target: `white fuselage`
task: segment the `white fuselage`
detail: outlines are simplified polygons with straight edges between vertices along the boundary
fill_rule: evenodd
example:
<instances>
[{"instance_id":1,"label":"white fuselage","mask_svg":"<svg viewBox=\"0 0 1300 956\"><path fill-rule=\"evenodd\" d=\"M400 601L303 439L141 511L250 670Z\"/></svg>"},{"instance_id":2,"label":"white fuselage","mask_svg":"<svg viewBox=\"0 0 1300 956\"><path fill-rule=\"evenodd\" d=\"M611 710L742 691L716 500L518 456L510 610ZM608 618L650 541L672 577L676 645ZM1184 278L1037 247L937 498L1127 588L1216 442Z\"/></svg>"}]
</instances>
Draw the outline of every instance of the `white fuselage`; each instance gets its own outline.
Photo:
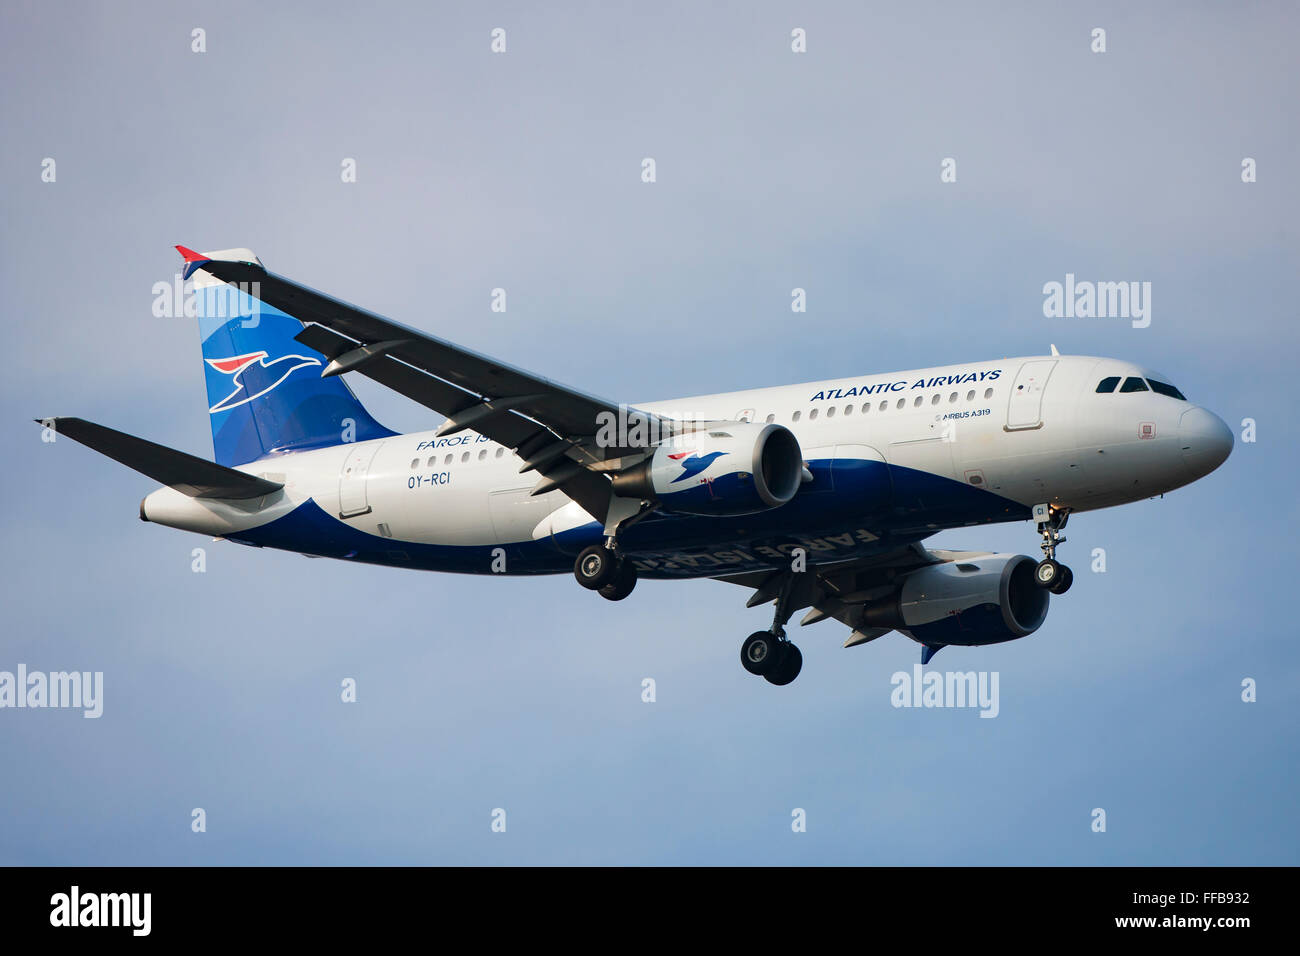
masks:
<instances>
[{"instance_id":1,"label":"white fuselage","mask_svg":"<svg viewBox=\"0 0 1300 956\"><path fill-rule=\"evenodd\" d=\"M641 404L636 407L678 419L772 421L792 430L807 461L865 460L888 463L899 494L906 476L932 476L1025 507L1044 502L1076 512L1106 507L1157 495L1191 482L1219 465L1231 447L1231 435L1217 417L1189 402L1150 391L1097 393L1098 383L1108 377L1144 377L1148 373L1129 363L1106 358L1042 356L874 375ZM357 531L391 541L395 554L403 544L478 547L538 540L593 522L559 490L532 497L536 473L519 474L520 460L513 452L471 431L440 438L431 431L268 457L239 468L284 484L276 494L239 503L194 499L164 487L142 502L142 518L179 528L222 536L268 525L311 500L327 515ZM995 520L984 513L965 519L948 515L930 529ZM1004 520L1024 518L1023 510L1010 508ZM818 493L807 486L798 495Z\"/></svg>"}]
</instances>

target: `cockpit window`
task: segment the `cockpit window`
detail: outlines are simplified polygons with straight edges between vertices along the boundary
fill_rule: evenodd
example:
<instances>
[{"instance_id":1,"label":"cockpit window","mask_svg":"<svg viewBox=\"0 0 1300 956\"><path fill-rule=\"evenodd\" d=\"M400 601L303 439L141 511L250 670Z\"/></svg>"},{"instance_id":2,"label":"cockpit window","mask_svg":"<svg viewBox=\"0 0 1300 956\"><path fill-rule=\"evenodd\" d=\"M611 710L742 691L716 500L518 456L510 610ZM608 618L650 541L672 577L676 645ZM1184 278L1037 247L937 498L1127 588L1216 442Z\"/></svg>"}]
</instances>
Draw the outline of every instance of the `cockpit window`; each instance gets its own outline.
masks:
<instances>
[{"instance_id":1,"label":"cockpit window","mask_svg":"<svg viewBox=\"0 0 1300 956\"><path fill-rule=\"evenodd\" d=\"M1096 388L1096 393L1110 393L1114 391L1120 380L1118 376L1103 378Z\"/></svg>"},{"instance_id":2,"label":"cockpit window","mask_svg":"<svg viewBox=\"0 0 1300 956\"><path fill-rule=\"evenodd\" d=\"M1158 394L1173 398L1180 400L1186 401L1185 396L1175 387L1169 384L1152 380L1148 380L1151 390Z\"/></svg>"},{"instance_id":3,"label":"cockpit window","mask_svg":"<svg viewBox=\"0 0 1300 956\"><path fill-rule=\"evenodd\" d=\"M1125 393L1145 391L1149 390L1145 381L1139 377L1127 377L1119 389L1120 393Z\"/></svg>"}]
</instances>

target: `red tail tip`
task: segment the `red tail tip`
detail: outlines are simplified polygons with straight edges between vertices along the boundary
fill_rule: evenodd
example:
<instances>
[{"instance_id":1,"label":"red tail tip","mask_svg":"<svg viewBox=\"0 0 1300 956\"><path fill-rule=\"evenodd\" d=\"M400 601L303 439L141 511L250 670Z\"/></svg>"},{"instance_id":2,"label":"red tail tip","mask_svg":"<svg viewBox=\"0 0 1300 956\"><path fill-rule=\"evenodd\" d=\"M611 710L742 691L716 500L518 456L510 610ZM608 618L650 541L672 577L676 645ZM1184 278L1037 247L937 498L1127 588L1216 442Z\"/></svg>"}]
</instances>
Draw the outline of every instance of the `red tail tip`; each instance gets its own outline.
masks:
<instances>
[{"instance_id":1,"label":"red tail tip","mask_svg":"<svg viewBox=\"0 0 1300 956\"><path fill-rule=\"evenodd\" d=\"M199 261L206 261L206 257L201 254L182 245L176 245L176 250L181 253L187 263Z\"/></svg>"}]
</instances>

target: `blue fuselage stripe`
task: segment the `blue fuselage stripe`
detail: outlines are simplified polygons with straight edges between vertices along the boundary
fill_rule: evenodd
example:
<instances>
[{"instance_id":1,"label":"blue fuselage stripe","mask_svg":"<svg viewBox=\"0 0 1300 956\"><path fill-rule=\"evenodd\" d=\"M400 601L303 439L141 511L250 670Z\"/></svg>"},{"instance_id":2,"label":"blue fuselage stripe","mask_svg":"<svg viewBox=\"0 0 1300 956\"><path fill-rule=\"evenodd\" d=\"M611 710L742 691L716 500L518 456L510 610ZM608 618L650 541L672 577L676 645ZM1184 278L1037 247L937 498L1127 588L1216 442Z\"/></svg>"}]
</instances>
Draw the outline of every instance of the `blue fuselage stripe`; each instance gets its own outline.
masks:
<instances>
[{"instance_id":1,"label":"blue fuselage stripe","mask_svg":"<svg viewBox=\"0 0 1300 956\"><path fill-rule=\"evenodd\" d=\"M872 461L839 462L809 461L815 480L786 505L748 516L706 517L655 514L624 531L619 542L646 577L704 577L775 567L786 563L795 546L807 549L809 564L867 556L923 539L945 528L1018 520L1030 517L1027 507L992 493L931 473ZM412 542L368 534L327 513L311 500L275 521L228 537L248 544L390 566L463 573L491 573L499 549L504 549L506 574L548 574L569 571L577 551L601 540L604 531L596 521L546 539L467 546Z\"/></svg>"}]
</instances>

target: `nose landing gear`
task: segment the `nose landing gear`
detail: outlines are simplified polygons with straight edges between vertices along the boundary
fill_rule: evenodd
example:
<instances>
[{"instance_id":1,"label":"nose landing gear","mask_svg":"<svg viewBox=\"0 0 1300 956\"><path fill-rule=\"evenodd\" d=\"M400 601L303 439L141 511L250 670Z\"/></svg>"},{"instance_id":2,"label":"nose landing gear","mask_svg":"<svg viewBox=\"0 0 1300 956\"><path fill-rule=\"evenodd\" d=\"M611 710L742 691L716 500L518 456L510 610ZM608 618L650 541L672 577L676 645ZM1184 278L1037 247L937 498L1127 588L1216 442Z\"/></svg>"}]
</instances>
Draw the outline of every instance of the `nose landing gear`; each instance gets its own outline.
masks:
<instances>
[{"instance_id":1,"label":"nose landing gear","mask_svg":"<svg viewBox=\"0 0 1300 956\"><path fill-rule=\"evenodd\" d=\"M1056 561L1056 547L1067 540L1061 532L1068 521L1069 509L1055 508L1049 504L1040 504L1033 507L1033 516L1042 539L1041 548L1045 557L1035 566L1034 579L1038 586L1059 595L1069 590L1073 580L1072 571L1066 566Z\"/></svg>"}]
</instances>

